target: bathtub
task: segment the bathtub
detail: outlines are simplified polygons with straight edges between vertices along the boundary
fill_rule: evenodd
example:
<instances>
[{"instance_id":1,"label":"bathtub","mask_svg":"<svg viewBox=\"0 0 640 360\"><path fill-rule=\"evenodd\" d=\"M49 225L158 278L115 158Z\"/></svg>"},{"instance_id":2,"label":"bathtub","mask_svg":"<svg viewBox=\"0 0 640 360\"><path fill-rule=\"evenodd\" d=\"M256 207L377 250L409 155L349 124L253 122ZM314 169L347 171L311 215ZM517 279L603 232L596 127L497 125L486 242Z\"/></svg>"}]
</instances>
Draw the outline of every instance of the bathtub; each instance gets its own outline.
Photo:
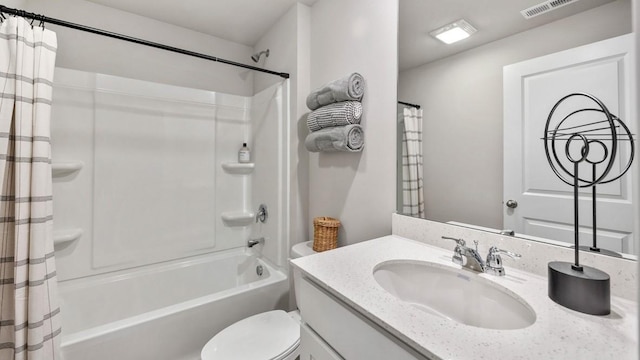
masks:
<instances>
[{"instance_id":1,"label":"bathtub","mask_svg":"<svg viewBox=\"0 0 640 360\"><path fill-rule=\"evenodd\" d=\"M212 336L235 321L260 312L286 307L289 283L286 275L245 249L241 248L196 257L91 277L61 282L59 286L63 324L62 343L63 360L126 360L131 359L176 360L199 359L200 350Z\"/></svg>"}]
</instances>

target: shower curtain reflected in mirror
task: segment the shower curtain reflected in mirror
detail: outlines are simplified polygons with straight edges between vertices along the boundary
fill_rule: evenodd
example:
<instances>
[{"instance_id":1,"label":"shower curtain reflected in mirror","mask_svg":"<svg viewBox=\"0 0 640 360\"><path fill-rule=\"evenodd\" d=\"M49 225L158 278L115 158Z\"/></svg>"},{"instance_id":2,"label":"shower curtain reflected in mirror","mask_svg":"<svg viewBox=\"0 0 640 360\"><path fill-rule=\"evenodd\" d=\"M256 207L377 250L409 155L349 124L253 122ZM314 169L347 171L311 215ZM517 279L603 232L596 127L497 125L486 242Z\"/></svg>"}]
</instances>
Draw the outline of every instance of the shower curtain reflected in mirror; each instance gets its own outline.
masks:
<instances>
[{"instance_id":1,"label":"shower curtain reflected in mirror","mask_svg":"<svg viewBox=\"0 0 640 360\"><path fill-rule=\"evenodd\" d=\"M401 210L403 214L416 217L424 218L424 210L423 173L422 136L422 118L423 110L414 108L404 108L399 128L402 132L402 177L401 181L402 187L402 197L403 201Z\"/></svg>"},{"instance_id":2,"label":"shower curtain reflected in mirror","mask_svg":"<svg viewBox=\"0 0 640 360\"><path fill-rule=\"evenodd\" d=\"M39 27L33 27L23 18L7 17L0 26L0 232L1 236L0 265L0 358L10 360L53 360L60 359L59 349L61 328L57 294L57 285L52 226L53 215L51 162L50 119L54 65L57 45L56 34Z\"/></svg>"}]
</instances>

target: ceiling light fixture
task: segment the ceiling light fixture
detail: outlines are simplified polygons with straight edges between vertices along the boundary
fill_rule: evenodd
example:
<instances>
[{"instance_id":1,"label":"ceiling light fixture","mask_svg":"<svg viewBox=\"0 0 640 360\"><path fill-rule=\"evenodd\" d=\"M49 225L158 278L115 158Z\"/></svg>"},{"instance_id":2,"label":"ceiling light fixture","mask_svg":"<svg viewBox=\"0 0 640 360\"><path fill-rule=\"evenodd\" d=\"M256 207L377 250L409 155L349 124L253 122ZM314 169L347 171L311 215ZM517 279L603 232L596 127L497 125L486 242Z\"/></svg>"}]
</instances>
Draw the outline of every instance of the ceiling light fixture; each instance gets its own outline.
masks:
<instances>
[{"instance_id":1,"label":"ceiling light fixture","mask_svg":"<svg viewBox=\"0 0 640 360\"><path fill-rule=\"evenodd\" d=\"M466 21L461 19L430 32L430 35L447 44L451 44L458 41L462 40L468 37L478 31Z\"/></svg>"}]
</instances>

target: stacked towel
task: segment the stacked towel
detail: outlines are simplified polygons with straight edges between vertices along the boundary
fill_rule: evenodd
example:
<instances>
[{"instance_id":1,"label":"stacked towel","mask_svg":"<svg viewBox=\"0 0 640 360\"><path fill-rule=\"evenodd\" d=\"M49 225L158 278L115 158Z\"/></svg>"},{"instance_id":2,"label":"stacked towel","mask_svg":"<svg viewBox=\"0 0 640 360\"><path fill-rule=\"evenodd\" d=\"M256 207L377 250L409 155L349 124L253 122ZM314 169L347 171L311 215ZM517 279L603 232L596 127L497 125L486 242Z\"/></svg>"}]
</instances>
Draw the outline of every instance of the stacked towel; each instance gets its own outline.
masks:
<instances>
[{"instance_id":1,"label":"stacked towel","mask_svg":"<svg viewBox=\"0 0 640 360\"><path fill-rule=\"evenodd\" d=\"M315 90L307 97L306 101L307 107L311 110L315 110L322 106L337 102L353 100L360 101L364 94L364 78L358 73L353 73L346 77L330 82Z\"/></svg>"},{"instance_id":2,"label":"stacked towel","mask_svg":"<svg viewBox=\"0 0 640 360\"><path fill-rule=\"evenodd\" d=\"M344 101L321 107L311 112L307 118L307 124L310 131L317 131L325 128L339 126L344 126L352 124L359 124L362 114L362 103L355 101Z\"/></svg>"},{"instance_id":3,"label":"stacked towel","mask_svg":"<svg viewBox=\"0 0 640 360\"><path fill-rule=\"evenodd\" d=\"M306 102L309 109L314 110L307 116L307 124L311 132L305 140L305 146L308 151L315 152L325 151L332 152L338 151L353 152L363 151L364 143L364 135L362 127L359 125L363 110L360 101L364 94L364 79L359 73L353 73L348 76L328 83L313 91L307 98Z\"/></svg>"},{"instance_id":4,"label":"stacked towel","mask_svg":"<svg viewBox=\"0 0 640 360\"><path fill-rule=\"evenodd\" d=\"M364 135L362 127L356 124L337 127L331 127L310 133L305 140L305 147L312 152L326 151L333 152L338 151L357 152L362 150L364 146Z\"/></svg>"}]
</instances>

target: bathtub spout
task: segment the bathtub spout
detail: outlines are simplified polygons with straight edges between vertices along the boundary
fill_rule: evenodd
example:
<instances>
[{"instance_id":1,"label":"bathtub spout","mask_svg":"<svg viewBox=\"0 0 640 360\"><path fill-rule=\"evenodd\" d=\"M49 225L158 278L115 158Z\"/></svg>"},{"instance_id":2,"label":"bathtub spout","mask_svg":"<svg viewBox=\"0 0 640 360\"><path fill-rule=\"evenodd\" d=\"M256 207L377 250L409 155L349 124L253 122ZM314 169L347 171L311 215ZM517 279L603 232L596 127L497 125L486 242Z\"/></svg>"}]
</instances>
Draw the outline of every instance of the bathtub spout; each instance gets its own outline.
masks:
<instances>
[{"instance_id":1,"label":"bathtub spout","mask_svg":"<svg viewBox=\"0 0 640 360\"><path fill-rule=\"evenodd\" d=\"M249 239L247 245L250 248L258 244L264 244L265 240L264 237L260 237L262 238L253 239Z\"/></svg>"}]
</instances>

